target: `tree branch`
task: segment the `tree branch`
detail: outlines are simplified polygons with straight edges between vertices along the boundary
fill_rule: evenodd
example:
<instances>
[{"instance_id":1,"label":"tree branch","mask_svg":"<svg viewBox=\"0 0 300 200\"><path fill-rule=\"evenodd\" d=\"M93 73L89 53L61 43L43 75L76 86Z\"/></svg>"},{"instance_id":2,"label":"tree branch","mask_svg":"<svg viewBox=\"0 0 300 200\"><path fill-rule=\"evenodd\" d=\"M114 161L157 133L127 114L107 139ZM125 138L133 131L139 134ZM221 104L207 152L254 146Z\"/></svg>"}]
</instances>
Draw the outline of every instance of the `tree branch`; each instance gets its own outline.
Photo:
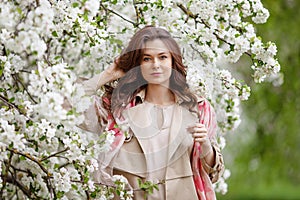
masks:
<instances>
[{"instance_id":1,"label":"tree branch","mask_svg":"<svg viewBox=\"0 0 300 200\"><path fill-rule=\"evenodd\" d=\"M51 178L53 178L51 173L41 164L40 160L38 160L33 157L29 154L27 153L23 153L19 151L16 149L5 148L9 151L14 154L21 155L37 164L40 168L46 175L44 178L47 180L45 180L49 191L50 191L50 194L53 194L56 199L56 195L55 188L51 186L51 181L48 180Z\"/></svg>"},{"instance_id":2,"label":"tree branch","mask_svg":"<svg viewBox=\"0 0 300 200\"><path fill-rule=\"evenodd\" d=\"M5 148L9 151L14 154L15 154L23 156L28 159L32 161L38 165L45 174L49 177L51 176L51 173L49 172L48 171L40 162L29 154L27 153L23 153L19 151L16 149Z\"/></svg>"},{"instance_id":3,"label":"tree branch","mask_svg":"<svg viewBox=\"0 0 300 200\"><path fill-rule=\"evenodd\" d=\"M1 172L1 177L3 181L2 186L0 193L0 196L2 200L4 189L8 180L8 174L11 163L12 158L13 154L11 153L9 157L9 159L5 166L5 171L3 176Z\"/></svg>"},{"instance_id":4,"label":"tree branch","mask_svg":"<svg viewBox=\"0 0 300 200\"><path fill-rule=\"evenodd\" d=\"M10 108L14 108L14 109L18 110L18 112L22 113L20 114L24 114L18 107L18 106L10 102L9 101L7 98L1 95L0 96L0 100L10 107Z\"/></svg>"},{"instance_id":5,"label":"tree branch","mask_svg":"<svg viewBox=\"0 0 300 200\"><path fill-rule=\"evenodd\" d=\"M101 6L104 10L112 13L124 20L130 23L135 27L137 26L137 23L134 22L124 17L118 13L113 10L110 9L106 7L101 3L100 4L100 8Z\"/></svg>"},{"instance_id":6,"label":"tree branch","mask_svg":"<svg viewBox=\"0 0 300 200\"><path fill-rule=\"evenodd\" d=\"M39 160L39 162L41 162L48 159L52 157L55 157L57 155L67 151L71 148L68 147L67 148L55 153L48 156ZM68 159L67 157L66 159Z\"/></svg>"},{"instance_id":7,"label":"tree branch","mask_svg":"<svg viewBox=\"0 0 300 200\"><path fill-rule=\"evenodd\" d=\"M191 44L190 45L190 46L193 50L197 52L203 60L205 63L206 61L201 52L197 49Z\"/></svg>"},{"instance_id":8,"label":"tree branch","mask_svg":"<svg viewBox=\"0 0 300 200\"><path fill-rule=\"evenodd\" d=\"M23 89L24 90L25 90L31 100L36 104L37 104L36 100L34 99L27 89L23 83L19 78L17 74L13 74L12 76L17 83L21 84L21 85Z\"/></svg>"},{"instance_id":9,"label":"tree branch","mask_svg":"<svg viewBox=\"0 0 300 200\"><path fill-rule=\"evenodd\" d=\"M14 178L11 176L7 176L6 179L7 182L11 184L15 185L30 199L40 199L42 199L36 196L35 197L35 198L33 196L34 193L31 192L30 189L29 189L19 181L15 178ZM3 179L3 176L2 177Z\"/></svg>"},{"instance_id":10,"label":"tree branch","mask_svg":"<svg viewBox=\"0 0 300 200\"><path fill-rule=\"evenodd\" d=\"M139 24L140 20L140 11L137 6L138 3L141 3L139 2L137 2L134 0L133 3L134 8L136 17L137 24Z\"/></svg>"},{"instance_id":11,"label":"tree branch","mask_svg":"<svg viewBox=\"0 0 300 200\"><path fill-rule=\"evenodd\" d=\"M42 37L43 40L46 44L47 48L46 52L46 56L44 55L43 57L49 66L53 66L54 65L50 62L49 57L50 59L50 52L51 54L50 49L50 45L52 38L50 38L47 42L44 37L43 39Z\"/></svg>"}]
</instances>

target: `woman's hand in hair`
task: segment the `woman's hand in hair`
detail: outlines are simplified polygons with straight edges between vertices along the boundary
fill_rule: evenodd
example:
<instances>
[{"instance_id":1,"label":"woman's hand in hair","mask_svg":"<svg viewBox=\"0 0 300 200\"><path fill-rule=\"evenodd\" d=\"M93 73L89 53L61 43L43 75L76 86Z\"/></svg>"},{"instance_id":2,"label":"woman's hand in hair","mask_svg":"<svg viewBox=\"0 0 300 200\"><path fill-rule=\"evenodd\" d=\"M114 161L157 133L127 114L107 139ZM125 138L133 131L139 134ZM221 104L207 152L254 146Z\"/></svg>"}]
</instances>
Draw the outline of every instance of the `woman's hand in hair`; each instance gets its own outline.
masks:
<instances>
[{"instance_id":1,"label":"woman's hand in hair","mask_svg":"<svg viewBox=\"0 0 300 200\"><path fill-rule=\"evenodd\" d=\"M125 74L125 72L121 69L117 67L118 61L118 56L113 63L105 70L104 71L104 75L107 76L108 79L106 80L112 81L116 80L124 76Z\"/></svg>"},{"instance_id":2,"label":"woman's hand in hair","mask_svg":"<svg viewBox=\"0 0 300 200\"><path fill-rule=\"evenodd\" d=\"M99 74L87 81L85 81L87 90L90 91L90 90L95 91L101 88L105 84L118 79L124 76L125 74L125 72L121 69L117 67L118 60L118 56L113 63L107 68ZM95 87L97 88L94 88ZM91 88L93 89L90 89Z\"/></svg>"}]
</instances>

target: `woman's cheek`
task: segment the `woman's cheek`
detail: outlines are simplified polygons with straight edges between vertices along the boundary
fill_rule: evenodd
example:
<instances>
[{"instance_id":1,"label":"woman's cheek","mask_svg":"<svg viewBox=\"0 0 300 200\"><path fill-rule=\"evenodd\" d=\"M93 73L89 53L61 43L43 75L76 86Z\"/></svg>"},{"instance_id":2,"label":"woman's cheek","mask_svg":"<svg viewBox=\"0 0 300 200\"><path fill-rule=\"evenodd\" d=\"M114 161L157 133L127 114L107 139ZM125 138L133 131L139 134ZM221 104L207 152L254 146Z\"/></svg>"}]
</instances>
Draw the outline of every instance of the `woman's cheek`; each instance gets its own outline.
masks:
<instances>
[{"instance_id":1,"label":"woman's cheek","mask_svg":"<svg viewBox=\"0 0 300 200\"><path fill-rule=\"evenodd\" d=\"M146 75L148 74L147 71L147 66L146 65L142 65L141 68L141 73L144 79L148 82L149 81L149 77Z\"/></svg>"}]
</instances>

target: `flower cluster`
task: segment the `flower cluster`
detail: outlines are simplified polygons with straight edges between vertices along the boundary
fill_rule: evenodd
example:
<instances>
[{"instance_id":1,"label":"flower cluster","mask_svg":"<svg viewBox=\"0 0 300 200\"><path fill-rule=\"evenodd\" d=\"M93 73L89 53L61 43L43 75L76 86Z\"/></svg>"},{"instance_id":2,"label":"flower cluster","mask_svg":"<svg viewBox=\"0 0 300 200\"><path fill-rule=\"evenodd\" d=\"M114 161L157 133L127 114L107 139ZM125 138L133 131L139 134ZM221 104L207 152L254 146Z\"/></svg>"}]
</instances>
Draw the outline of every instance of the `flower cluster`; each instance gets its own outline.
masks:
<instances>
[{"instance_id":1,"label":"flower cluster","mask_svg":"<svg viewBox=\"0 0 300 200\"><path fill-rule=\"evenodd\" d=\"M100 150L104 152L107 152L111 150L111 145L114 141L115 137L115 132L112 130L108 130L104 132L103 132L100 137L103 138L100 144Z\"/></svg>"},{"instance_id":2,"label":"flower cluster","mask_svg":"<svg viewBox=\"0 0 300 200\"><path fill-rule=\"evenodd\" d=\"M132 200L133 195L133 191L132 189L128 189L128 185L129 185L127 180L124 176L120 175L114 175L112 178L113 181L116 186L116 192L120 198L122 200Z\"/></svg>"},{"instance_id":3,"label":"flower cluster","mask_svg":"<svg viewBox=\"0 0 300 200\"><path fill-rule=\"evenodd\" d=\"M219 184L217 185L213 185L215 186L215 190L216 192L220 192L222 194L226 194L228 190L228 183L227 185L226 180L230 177L231 173L230 170L226 169L225 170L223 175L219 180Z\"/></svg>"},{"instance_id":4,"label":"flower cluster","mask_svg":"<svg viewBox=\"0 0 300 200\"><path fill-rule=\"evenodd\" d=\"M1 176L0 181L0 198L69 199L113 199L112 188L93 182L91 174L98 170L97 157L100 151L109 151L114 138L114 131L106 131L102 134L96 135L77 128L83 119L82 113L92 102L85 94L77 80L78 76L89 77L103 70L120 52L136 29L148 24L164 27L171 32L180 45L187 68L187 80L192 90L199 95L207 97L215 108L221 133L219 140L221 146L225 146L225 134L237 127L240 121L239 112L240 101L249 98L250 88L241 81L237 80L229 71L223 68L224 63L236 63L242 55L247 55L252 61L253 78L255 82L272 81L276 84L281 83L280 66L276 57L277 49L273 42L265 42L255 33L254 24L265 23L269 15L260 0L227 0L221 1L191 0L187 3L177 0L147 0L138 2L130 0L109 0L105 1L89 0L69 0L65 1L37 0L2 0L0 4L0 163ZM122 186L127 182L119 176L114 181L119 183L118 195L129 200L132 194ZM225 181L231 173L225 173L215 190L225 193L228 187ZM125 132L129 127L125 124L119 124L121 131Z\"/></svg>"}]
</instances>

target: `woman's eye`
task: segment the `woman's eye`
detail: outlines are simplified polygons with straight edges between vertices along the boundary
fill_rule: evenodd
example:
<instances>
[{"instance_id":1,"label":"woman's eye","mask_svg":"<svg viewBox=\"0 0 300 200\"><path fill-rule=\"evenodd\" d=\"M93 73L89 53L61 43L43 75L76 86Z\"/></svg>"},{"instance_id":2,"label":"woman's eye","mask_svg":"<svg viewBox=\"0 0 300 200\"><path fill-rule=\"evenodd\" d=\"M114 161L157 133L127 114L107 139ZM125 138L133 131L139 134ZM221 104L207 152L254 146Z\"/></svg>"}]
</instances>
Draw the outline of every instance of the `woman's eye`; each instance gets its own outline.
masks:
<instances>
[{"instance_id":1,"label":"woman's eye","mask_svg":"<svg viewBox=\"0 0 300 200\"><path fill-rule=\"evenodd\" d=\"M168 57L164 55L160 57L162 58L161 59L163 60L167 58Z\"/></svg>"},{"instance_id":2,"label":"woman's eye","mask_svg":"<svg viewBox=\"0 0 300 200\"><path fill-rule=\"evenodd\" d=\"M148 57L146 57L142 59L144 60L142 61L146 61L145 62L152 60Z\"/></svg>"}]
</instances>

